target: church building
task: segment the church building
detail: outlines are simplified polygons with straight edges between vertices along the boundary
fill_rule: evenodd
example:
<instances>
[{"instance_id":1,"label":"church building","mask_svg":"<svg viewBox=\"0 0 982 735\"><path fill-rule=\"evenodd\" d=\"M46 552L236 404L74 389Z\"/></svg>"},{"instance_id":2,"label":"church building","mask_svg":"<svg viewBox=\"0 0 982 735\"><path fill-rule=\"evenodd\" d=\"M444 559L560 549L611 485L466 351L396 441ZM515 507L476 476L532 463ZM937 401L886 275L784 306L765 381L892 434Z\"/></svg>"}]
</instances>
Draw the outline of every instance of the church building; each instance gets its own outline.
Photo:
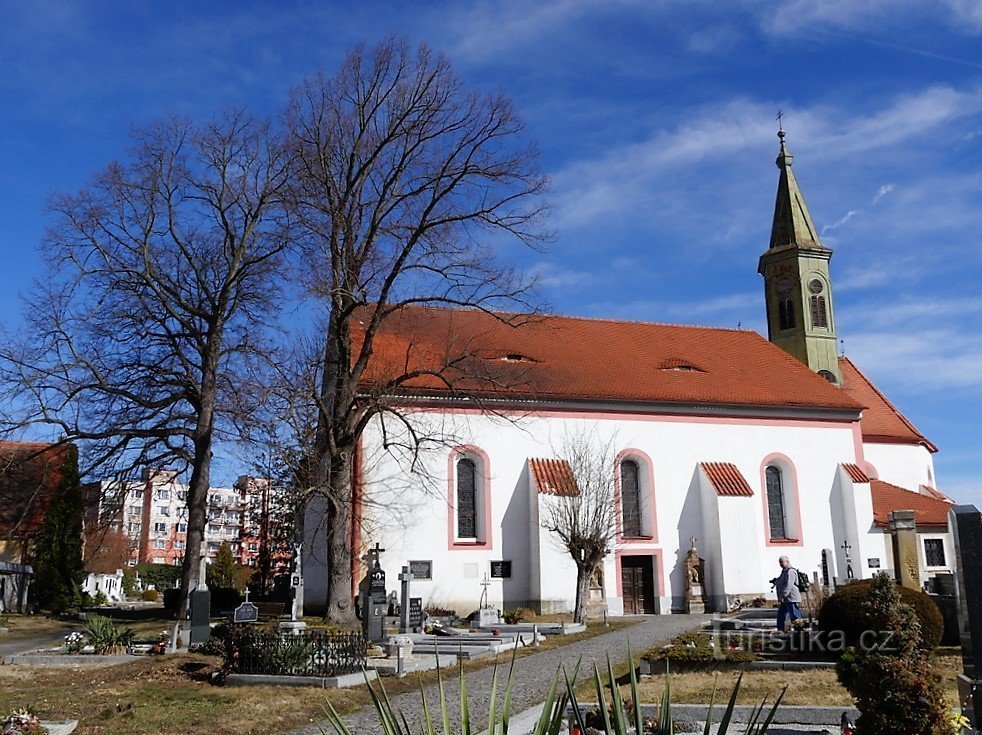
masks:
<instances>
[{"instance_id":1,"label":"church building","mask_svg":"<svg viewBox=\"0 0 982 735\"><path fill-rule=\"evenodd\" d=\"M702 557L707 609L720 611L759 596L774 598L767 581L778 574L778 558L786 554L797 569L833 584L891 569L890 511L913 509L917 523L921 581L951 569L953 550L945 527L950 500L936 489L933 455L937 450L851 360L838 354L831 250L822 244L794 175L782 131L777 166L780 172L770 242L759 260L768 325L767 339L754 331L545 315L492 315L480 311L419 307L402 309L384 321L364 384L367 393L409 364L419 373L397 395L400 419L377 417L362 436L356 466L358 527L352 531L357 579L364 574L360 554L378 542L386 551L379 560L391 580L408 564L414 573L413 592L425 604L471 613L485 591L491 604L504 610L523 605L549 614L574 608L576 571L572 559L542 523L550 505L576 489L562 449L574 436L596 442L598 456L610 452L617 534L592 584L611 614L669 613L683 608L686 585L685 558L694 537ZM314 572L305 581L308 610L323 609L324 593ZM445 379L448 365L457 372L451 389ZM417 447L407 432L430 438Z\"/></svg>"}]
</instances>

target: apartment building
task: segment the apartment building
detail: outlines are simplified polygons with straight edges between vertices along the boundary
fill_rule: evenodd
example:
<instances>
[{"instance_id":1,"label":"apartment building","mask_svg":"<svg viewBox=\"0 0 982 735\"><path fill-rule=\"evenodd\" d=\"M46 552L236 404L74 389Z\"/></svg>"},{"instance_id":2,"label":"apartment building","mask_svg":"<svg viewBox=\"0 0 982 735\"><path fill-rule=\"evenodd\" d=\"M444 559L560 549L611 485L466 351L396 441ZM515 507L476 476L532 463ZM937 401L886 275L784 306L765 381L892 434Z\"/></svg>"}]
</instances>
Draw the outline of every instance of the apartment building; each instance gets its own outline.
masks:
<instances>
[{"instance_id":1,"label":"apartment building","mask_svg":"<svg viewBox=\"0 0 982 735\"><path fill-rule=\"evenodd\" d=\"M141 563L180 565L186 549L188 512L188 485L180 481L175 471L146 468L140 481L120 483L101 481L87 485L86 523L122 533L132 544L131 566ZM278 507L268 480L242 475L231 488L213 487L208 492L207 522L204 543L208 559L213 559L222 543L227 541L238 564L256 565L262 545L268 538L270 508Z\"/></svg>"}]
</instances>

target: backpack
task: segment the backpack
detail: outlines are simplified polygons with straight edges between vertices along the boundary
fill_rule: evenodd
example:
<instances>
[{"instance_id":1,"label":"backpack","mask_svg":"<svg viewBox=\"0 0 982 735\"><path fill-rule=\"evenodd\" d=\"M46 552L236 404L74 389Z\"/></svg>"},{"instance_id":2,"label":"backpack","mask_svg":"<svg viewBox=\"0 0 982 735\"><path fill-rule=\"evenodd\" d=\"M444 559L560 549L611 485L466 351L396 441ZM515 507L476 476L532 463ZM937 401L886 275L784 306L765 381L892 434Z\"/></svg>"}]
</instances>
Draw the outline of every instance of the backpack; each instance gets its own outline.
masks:
<instances>
[{"instance_id":1,"label":"backpack","mask_svg":"<svg viewBox=\"0 0 982 735\"><path fill-rule=\"evenodd\" d=\"M796 574L796 585L800 593L804 595L809 592L811 584L808 579L807 576L795 568Z\"/></svg>"}]
</instances>

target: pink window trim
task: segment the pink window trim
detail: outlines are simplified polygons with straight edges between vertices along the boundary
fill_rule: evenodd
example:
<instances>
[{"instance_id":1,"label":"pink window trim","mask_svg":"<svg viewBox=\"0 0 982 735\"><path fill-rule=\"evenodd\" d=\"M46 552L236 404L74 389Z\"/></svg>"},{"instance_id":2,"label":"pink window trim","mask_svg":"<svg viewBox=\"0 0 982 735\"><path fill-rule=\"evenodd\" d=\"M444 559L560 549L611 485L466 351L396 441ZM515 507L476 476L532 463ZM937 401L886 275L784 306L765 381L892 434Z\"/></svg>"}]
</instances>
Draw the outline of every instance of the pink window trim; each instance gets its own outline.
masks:
<instances>
[{"instance_id":1,"label":"pink window trim","mask_svg":"<svg viewBox=\"0 0 982 735\"><path fill-rule=\"evenodd\" d=\"M766 456L760 467L762 510L765 545L769 547L800 547L804 545L801 518L796 467L790 458L780 453L774 453ZM767 500L766 469L776 460L780 461L779 467L782 471L782 483L785 494L785 514L793 513L796 520L798 532L798 538L791 538L771 539Z\"/></svg>"},{"instance_id":2,"label":"pink window trim","mask_svg":"<svg viewBox=\"0 0 982 735\"><path fill-rule=\"evenodd\" d=\"M649 456L644 452L635 448L629 448L620 452L615 459L614 467L616 524L617 528L616 543L624 545L658 543L658 532L653 471L653 464ZM652 533L634 537L626 537L622 535L622 512L620 478L620 467L622 460L633 459L639 463L639 476L646 478L647 492L648 519ZM642 530L646 527L643 521Z\"/></svg>"},{"instance_id":3,"label":"pink window trim","mask_svg":"<svg viewBox=\"0 0 982 735\"><path fill-rule=\"evenodd\" d=\"M664 571L662 563L662 550L642 550L616 549L615 555L616 593L618 598L623 598L622 569L622 556L652 556L652 561L653 569L655 573L655 597L661 597L665 589L664 576Z\"/></svg>"},{"instance_id":4,"label":"pink window trim","mask_svg":"<svg viewBox=\"0 0 982 735\"><path fill-rule=\"evenodd\" d=\"M491 526L490 463L487 453L474 445L461 445L451 450L448 459L447 527L447 536L448 550L489 550L493 548ZM478 475L480 484L477 490L482 496L483 533L482 538L477 540L459 540L456 536L456 514L455 509L456 487L456 463L463 456L471 456L478 460Z\"/></svg>"}]
</instances>

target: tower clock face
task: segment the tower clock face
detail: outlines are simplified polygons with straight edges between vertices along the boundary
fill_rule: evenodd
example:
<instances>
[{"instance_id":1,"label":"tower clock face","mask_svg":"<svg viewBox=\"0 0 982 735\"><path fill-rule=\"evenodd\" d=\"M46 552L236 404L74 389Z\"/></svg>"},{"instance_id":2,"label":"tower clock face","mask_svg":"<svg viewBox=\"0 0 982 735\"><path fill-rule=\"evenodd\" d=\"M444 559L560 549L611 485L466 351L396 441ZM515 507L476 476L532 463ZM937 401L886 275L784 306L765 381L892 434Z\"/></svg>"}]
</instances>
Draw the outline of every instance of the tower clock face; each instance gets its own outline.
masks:
<instances>
[{"instance_id":1,"label":"tower clock face","mask_svg":"<svg viewBox=\"0 0 982 735\"><path fill-rule=\"evenodd\" d=\"M792 289L792 285L790 281L786 280L783 280L777 283L777 291L778 295L784 297L790 295Z\"/></svg>"},{"instance_id":2,"label":"tower clock face","mask_svg":"<svg viewBox=\"0 0 982 735\"><path fill-rule=\"evenodd\" d=\"M822 282L818 279L814 279L809 282L809 290L814 294L818 294L822 292L823 288Z\"/></svg>"}]
</instances>

